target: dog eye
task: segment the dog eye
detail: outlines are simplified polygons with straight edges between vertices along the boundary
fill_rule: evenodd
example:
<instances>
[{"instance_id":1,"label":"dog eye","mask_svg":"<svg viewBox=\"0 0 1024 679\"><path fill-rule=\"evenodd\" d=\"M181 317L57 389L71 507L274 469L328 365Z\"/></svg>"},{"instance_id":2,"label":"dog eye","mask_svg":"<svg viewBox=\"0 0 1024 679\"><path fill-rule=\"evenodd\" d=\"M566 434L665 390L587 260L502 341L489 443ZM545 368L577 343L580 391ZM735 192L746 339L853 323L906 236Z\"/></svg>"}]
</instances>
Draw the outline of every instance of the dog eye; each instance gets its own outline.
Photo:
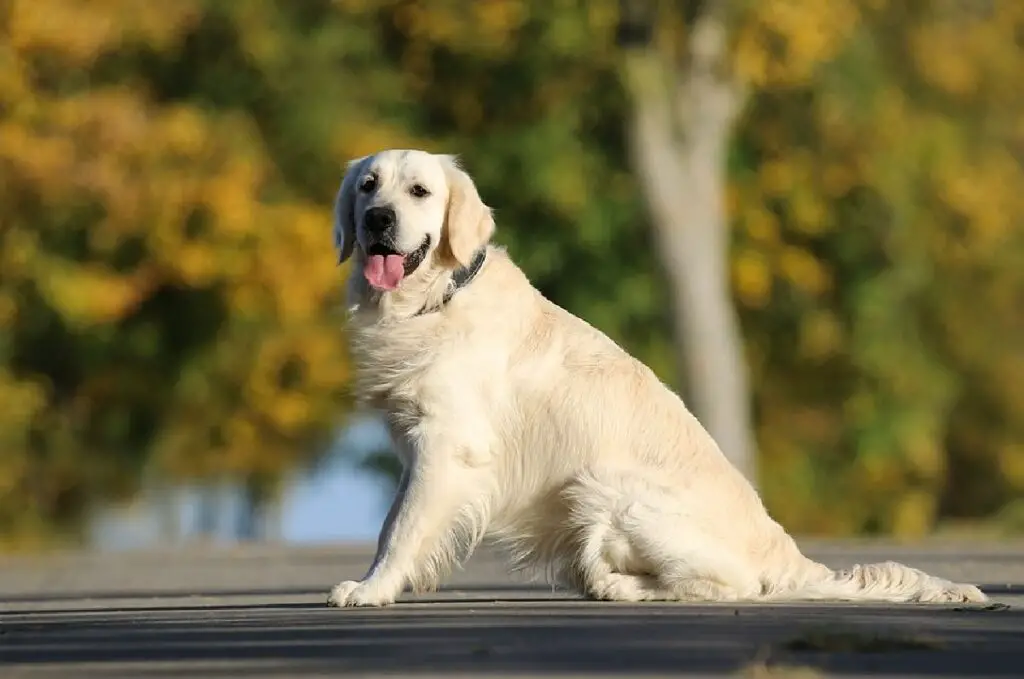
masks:
<instances>
[{"instance_id":1,"label":"dog eye","mask_svg":"<svg viewBox=\"0 0 1024 679\"><path fill-rule=\"evenodd\" d=\"M430 195L429 189L420 184L416 184L411 187L409 191L411 195L418 198L422 198Z\"/></svg>"},{"instance_id":2,"label":"dog eye","mask_svg":"<svg viewBox=\"0 0 1024 679\"><path fill-rule=\"evenodd\" d=\"M374 175L370 175L363 179L359 186L359 189L364 192L368 192L373 190L377 184L377 179Z\"/></svg>"}]
</instances>

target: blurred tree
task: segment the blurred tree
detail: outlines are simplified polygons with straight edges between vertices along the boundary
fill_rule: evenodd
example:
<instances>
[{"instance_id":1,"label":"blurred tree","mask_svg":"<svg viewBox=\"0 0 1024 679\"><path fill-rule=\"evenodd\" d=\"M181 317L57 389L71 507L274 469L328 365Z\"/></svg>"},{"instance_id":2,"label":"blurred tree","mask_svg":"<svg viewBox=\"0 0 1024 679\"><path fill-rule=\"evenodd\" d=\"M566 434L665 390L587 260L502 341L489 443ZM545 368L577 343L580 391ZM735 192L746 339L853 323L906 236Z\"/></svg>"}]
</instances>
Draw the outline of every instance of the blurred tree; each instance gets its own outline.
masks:
<instances>
[{"instance_id":1,"label":"blurred tree","mask_svg":"<svg viewBox=\"0 0 1024 679\"><path fill-rule=\"evenodd\" d=\"M658 11L666 5L649 0L621 0L617 38L623 50L622 78L632 100L629 140L632 162L647 200L658 245L657 251L670 284L675 332L689 405L733 464L757 486L757 453L750 407L751 394L738 316L733 302L729 274L730 234L726 209L727 163L735 122L745 99L745 83L734 74L730 33L742 3L734 0L702 0L680 3L678 12Z\"/></svg>"},{"instance_id":2,"label":"blurred tree","mask_svg":"<svg viewBox=\"0 0 1024 679\"><path fill-rule=\"evenodd\" d=\"M1002 413L1021 404L1017 394L985 418L989 444L1003 440L1001 452L970 456L975 469L957 461L964 451L951 440L979 397L969 396L968 363L978 360L994 367L1019 363L1019 353L987 346L1011 328L975 319L962 324L950 303L972 285L980 265L990 277L986 309L998 308L997 295L1020 300L1018 234L1005 226L1021 220L1020 171L1021 98L1010 74L1022 66L1020 3L894 3L879 1L817 3L798 0L655 2L622 1L618 38L624 46L623 76L633 98L633 156L678 302L677 320L696 413L723 413L718 428L746 431L742 363L730 317L730 296L740 303L755 373L760 436L772 472L766 478L768 503L787 526L823 532L877 531L917 535L933 527L941 512L984 513L1002 505L1024 488L1011 470L1024 465L1019 425ZM959 255L960 271L948 255L956 240L988 245ZM715 264L729 255L732 263L732 296ZM723 213L727 177L736 232L729 233ZM949 336L959 328L977 332L975 342ZM833 512L816 510L823 496L839 502Z\"/></svg>"},{"instance_id":3,"label":"blurred tree","mask_svg":"<svg viewBox=\"0 0 1024 679\"><path fill-rule=\"evenodd\" d=\"M141 479L240 479L256 520L287 469L321 452L347 403L348 365L335 304L343 275L325 255L330 203L344 160L390 145L460 152L498 216L499 237L546 295L607 331L676 388L707 382L674 347L676 285L697 273L650 265L668 250L651 197L626 121L641 121L632 72L656 71L678 92L695 63L696 29L714 2L662 3L651 45L624 55L616 40L618 1L467 0L280 0L147 2L139 0L12 0L0 13L0 423L0 532L7 543L75 532L86 509L99 498L131 496ZM718 134L695 145L721 153L711 201L682 209L707 216L681 229L687 248L693 224L720 225L698 252L729 252L728 268L714 274L719 312L740 314L760 453L759 480L772 513L795 531L920 533L945 517L1009 516L1024 487L1023 249L1021 156L1024 145L1021 30L1023 2L763 0L730 4L716 78L743 85ZM686 327L727 317L690 310ZM696 189L684 182L661 188L686 197Z\"/></svg>"}]
</instances>

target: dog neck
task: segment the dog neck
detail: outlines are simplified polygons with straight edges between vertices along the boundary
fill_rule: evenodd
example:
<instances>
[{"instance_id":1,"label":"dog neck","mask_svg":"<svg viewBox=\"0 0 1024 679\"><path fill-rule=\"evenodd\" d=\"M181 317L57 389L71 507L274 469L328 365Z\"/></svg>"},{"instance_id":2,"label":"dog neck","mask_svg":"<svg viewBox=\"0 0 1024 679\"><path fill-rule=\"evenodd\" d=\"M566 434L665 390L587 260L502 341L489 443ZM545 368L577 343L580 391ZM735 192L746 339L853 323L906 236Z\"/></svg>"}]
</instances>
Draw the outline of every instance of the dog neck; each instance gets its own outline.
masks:
<instances>
[{"instance_id":1,"label":"dog neck","mask_svg":"<svg viewBox=\"0 0 1024 679\"><path fill-rule=\"evenodd\" d=\"M485 245L477 250L468 265L460 267L452 273L439 304L425 304L415 315L420 316L440 310L451 300L458 291L469 285L479 272L485 261L487 254L487 246Z\"/></svg>"}]
</instances>

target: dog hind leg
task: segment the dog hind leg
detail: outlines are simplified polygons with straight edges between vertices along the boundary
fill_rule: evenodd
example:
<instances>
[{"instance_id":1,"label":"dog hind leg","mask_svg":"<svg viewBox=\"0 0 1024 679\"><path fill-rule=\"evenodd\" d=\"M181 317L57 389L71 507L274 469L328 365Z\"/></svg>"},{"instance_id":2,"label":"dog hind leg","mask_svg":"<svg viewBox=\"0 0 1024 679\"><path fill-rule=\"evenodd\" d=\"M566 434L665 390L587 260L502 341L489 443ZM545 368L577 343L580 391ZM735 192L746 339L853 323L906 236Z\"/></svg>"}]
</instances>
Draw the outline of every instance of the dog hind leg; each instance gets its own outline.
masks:
<instances>
[{"instance_id":1,"label":"dog hind leg","mask_svg":"<svg viewBox=\"0 0 1024 679\"><path fill-rule=\"evenodd\" d=\"M743 565L722 543L706 536L691 513L665 489L636 476L603 474L600 478L593 475L582 475L563 492L568 506L570 528L577 536L578 551L574 563L580 587L589 595L599 599L628 601L661 600L708 601L749 600L759 598L761 586L758 576Z\"/></svg>"}]
</instances>

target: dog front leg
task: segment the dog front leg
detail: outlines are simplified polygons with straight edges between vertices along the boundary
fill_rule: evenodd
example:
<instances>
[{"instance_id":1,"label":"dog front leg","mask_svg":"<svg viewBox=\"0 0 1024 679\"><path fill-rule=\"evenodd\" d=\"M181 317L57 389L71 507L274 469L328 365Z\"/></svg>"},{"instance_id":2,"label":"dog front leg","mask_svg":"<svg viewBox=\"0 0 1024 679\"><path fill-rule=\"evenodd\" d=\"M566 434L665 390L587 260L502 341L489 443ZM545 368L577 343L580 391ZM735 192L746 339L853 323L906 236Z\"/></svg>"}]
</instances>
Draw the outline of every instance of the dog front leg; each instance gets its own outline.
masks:
<instances>
[{"instance_id":1,"label":"dog front leg","mask_svg":"<svg viewBox=\"0 0 1024 679\"><path fill-rule=\"evenodd\" d=\"M439 460L430 458L434 451L417 459L403 476L390 511L379 536L377 551L372 565L361 581L344 581L332 589L327 604L334 606L382 606L394 602L408 584L419 590L434 585L457 557L459 546L471 549L484 528L484 513L479 500L482 488L471 468L454 459Z\"/></svg>"},{"instance_id":2,"label":"dog front leg","mask_svg":"<svg viewBox=\"0 0 1024 679\"><path fill-rule=\"evenodd\" d=\"M378 536L376 550L372 564L368 572L373 572L383 557L390 541L395 521L401 509L409 485L410 471L406 467L402 472L395 494Z\"/></svg>"}]
</instances>

